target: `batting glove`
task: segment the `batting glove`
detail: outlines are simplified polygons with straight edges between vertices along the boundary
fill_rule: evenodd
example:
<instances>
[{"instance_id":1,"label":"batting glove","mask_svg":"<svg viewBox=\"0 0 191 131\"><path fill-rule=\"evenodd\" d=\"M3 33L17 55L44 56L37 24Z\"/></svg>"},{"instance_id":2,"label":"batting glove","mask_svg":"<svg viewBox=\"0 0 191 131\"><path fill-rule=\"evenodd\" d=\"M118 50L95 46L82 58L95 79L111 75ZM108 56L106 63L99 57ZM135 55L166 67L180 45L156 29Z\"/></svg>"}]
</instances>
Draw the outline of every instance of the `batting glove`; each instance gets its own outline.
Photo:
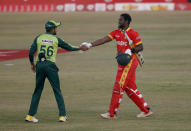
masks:
<instances>
[{"instance_id":1,"label":"batting glove","mask_svg":"<svg viewBox=\"0 0 191 131\"><path fill-rule=\"evenodd\" d=\"M129 54L131 56L132 55L132 51L129 49L128 48L125 52L125 54Z\"/></svg>"}]
</instances>

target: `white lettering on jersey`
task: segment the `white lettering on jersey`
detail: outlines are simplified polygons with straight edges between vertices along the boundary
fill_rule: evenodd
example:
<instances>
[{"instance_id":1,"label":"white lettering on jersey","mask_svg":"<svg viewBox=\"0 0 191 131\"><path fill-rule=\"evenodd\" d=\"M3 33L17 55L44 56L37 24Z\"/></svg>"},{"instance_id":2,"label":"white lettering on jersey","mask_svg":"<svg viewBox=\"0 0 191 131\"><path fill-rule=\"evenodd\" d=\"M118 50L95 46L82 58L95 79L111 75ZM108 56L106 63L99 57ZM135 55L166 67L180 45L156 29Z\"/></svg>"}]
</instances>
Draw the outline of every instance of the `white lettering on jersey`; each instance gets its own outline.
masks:
<instances>
[{"instance_id":1,"label":"white lettering on jersey","mask_svg":"<svg viewBox=\"0 0 191 131\"><path fill-rule=\"evenodd\" d=\"M53 42L53 40L46 39L42 39L42 43L47 44L52 44Z\"/></svg>"},{"instance_id":2,"label":"white lettering on jersey","mask_svg":"<svg viewBox=\"0 0 191 131\"><path fill-rule=\"evenodd\" d=\"M114 36L119 38L121 36L118 35L116 35Z\"/></svg>"},{"instance_id":3,"label":"white lettering on jersey","mask_svg":"<svg viewBox=\"0 0 191 131\"><path fill-rule=\"evenodd\" d=\"M117 41L117 45L124 46L128 46L127 43L128 42L121 41Z\"/></svg>"}]
</instances>

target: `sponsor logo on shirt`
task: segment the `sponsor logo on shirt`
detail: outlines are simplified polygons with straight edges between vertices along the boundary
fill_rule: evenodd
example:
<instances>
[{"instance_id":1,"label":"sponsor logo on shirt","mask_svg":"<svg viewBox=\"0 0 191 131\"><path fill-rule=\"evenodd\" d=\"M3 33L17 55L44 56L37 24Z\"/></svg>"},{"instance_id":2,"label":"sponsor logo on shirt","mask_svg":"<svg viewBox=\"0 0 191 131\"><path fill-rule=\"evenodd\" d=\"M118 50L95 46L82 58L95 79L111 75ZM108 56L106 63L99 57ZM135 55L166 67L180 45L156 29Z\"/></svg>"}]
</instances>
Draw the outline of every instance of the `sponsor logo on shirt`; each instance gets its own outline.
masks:
<instances>
[{"instance_id":1,"label":"sponsor logo on shirt","mask_svg":"<svg viewBox=\"0 0 191 131\"><path fill-rule=\"evenodd\" d=\"M119 35L115 35L116 39L117 38L121 37Z\"/></svg>"},{"instance_id":2,"label":"sponsor logo on shirt","mask_svg":"<svg viewBox=\"0 0 191 131\"><path fill-rule=\"evenodd\" d=\"M46 39L42 39L42 43L47 44L52 44L53 42L53 40Z\"/></svg>"},{"instance_id":3,"label":"sponsor logo on shirt","mask_svg":"<svg viewBox=\"0 0 191 131\"><path fill-rule=\"evenodd\" d=\"M117 45L124 46L128 46L127 43L128 42L121 41L117 41Z\"/></svg>"}]
</instances>

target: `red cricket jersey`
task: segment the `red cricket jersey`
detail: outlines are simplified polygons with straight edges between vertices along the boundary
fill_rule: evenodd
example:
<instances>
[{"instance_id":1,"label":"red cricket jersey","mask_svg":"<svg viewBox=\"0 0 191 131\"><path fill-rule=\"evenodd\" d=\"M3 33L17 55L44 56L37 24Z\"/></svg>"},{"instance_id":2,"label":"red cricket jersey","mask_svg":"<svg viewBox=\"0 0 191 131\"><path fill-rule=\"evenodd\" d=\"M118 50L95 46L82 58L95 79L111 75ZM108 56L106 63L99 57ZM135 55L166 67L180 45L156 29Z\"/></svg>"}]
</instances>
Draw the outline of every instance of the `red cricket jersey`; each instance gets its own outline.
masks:
<instances>
[{"instance_id":1,"label":"red cricket jersey","mask_svg":"<svg viewBox=\"0 0 191 131\"><path fill-rule=\"evenodd\" d=\"M115 30L110 33L109 33L108 37L109 37L113 40L114 38L117 42L117 49L118 53L120 50L123 54L127 49L131 49L131 47L128 40L125 36L125 35L122 31L121 29L116 29L118 30ZM126 31L126 32L128 36L131 40L133 43L132 47L134 48L136 44L137 45L138 45L142 43L141 38L140 38L138 33L129 27Z\"/></svg>"}]
</instances>

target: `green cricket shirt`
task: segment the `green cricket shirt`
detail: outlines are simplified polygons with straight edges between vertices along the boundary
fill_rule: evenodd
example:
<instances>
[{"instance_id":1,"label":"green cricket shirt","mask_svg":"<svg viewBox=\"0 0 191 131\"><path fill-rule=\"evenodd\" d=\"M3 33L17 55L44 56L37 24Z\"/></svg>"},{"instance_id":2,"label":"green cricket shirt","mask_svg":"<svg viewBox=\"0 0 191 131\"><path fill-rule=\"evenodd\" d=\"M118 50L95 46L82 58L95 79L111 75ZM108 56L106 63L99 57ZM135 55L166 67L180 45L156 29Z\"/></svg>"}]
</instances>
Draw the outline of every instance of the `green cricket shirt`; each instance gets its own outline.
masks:
<instances>
[{"instance_id":1,"label":"green cricket shirt","mask_svg":"<svg viewBox=\"0 0 191 131\"><path fill-rule=\"evenodd\" d=\"M67 43L60 38L55 35L53 35L49 33L45 33L40 35L35 38L33 44L31 46L29 53L29 59L32 64L34 61L34 53L37 52L36 62L38 62L39 61L38 54L43 53L45 54L46 60L50 61L55 63L56 62L56 58L58 47L60 47L69 51L75 51L80 50L80 48L75 46L73 46Z\"/></svg>"}]
</instances>

